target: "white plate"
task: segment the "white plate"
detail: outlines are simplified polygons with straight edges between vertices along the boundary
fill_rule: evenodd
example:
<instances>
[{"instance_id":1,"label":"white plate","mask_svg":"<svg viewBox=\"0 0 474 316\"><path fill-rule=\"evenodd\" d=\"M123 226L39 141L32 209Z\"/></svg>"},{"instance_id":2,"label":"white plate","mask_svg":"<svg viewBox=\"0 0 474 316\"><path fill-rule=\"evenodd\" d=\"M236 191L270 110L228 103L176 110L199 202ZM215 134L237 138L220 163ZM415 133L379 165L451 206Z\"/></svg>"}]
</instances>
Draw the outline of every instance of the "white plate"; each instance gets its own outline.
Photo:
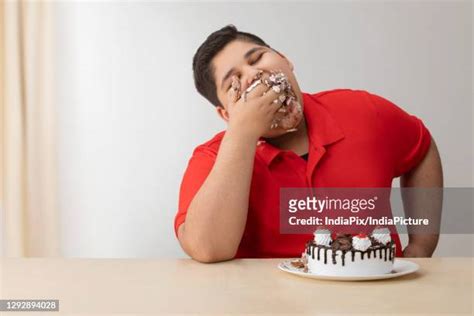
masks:
<instances>
[{"instance_id":1,"label":"white plate","mask_svg":"<svg viewBox=\"0 0 474 316\"><path fill-rule=\"evenodd\" d=\"M398 277L415 272L419 269L419 265L413 262L396 258L394 262L394 266L391 273L374 275L366 276L344 276L322 275L315 274L306 272L291 265L291 261L297 260L288 260L281 262L278 266L279 269L286 272L303 277L326 280L349 281L357 281L374 280L394 278Z\"/></svg>"}]
</instances>

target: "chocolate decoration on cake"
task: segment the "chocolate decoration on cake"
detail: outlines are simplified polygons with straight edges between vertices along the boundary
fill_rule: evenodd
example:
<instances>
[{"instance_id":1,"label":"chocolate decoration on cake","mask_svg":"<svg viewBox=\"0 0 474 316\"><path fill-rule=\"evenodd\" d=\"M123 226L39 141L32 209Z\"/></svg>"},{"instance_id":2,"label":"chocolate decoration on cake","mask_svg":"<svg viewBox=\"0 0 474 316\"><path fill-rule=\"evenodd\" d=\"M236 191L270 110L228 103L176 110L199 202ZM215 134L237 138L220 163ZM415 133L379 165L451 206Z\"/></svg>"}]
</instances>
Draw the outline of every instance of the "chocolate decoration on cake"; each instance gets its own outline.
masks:
<instances>
[{"instance_id":1,"label":"chocolate decoration on cake","mask_svg":"<svg viewBox=\"0 0 474 316\"><path fill-rule=\"evenodd\" d=\"M345 264L345 257L346 251L343 251L342 254L341 258L342 262L343 267Z\"/></svg>"},{"instance_id":2,"label":"chocolate decoration on cake","mask_svg":"<svg viewBox=\"0 0 474 316\"><path fill-rule=\"evenodd\" d=\"M351 249L352 247L352 236L347 234L340 234L342 235L337 235L336 239L333 241L332 246L333 251L340 250L344 250L346 251Z\"/></svg>"},{"instance_id":3,"label":"chocolate decoration on cake","mask_svg":"<svg viewBox=\"0 0 474 316\"><path fill-rule=\"evenodd\" d=\"M345 256L347 252L351 251L351 261L355 262L355 254L360 253L361 260L364 260L365 254L367 254L367 259L370 259L372 251L374 252L374 258L377 258L377 250L379 259L384 259L384 261L393 261L394 257L395 249L393 241L392 241L386 245L379 245L370 248L365 251L356 250L351 247L347 251L345 244L338 243L338 245L334 246L335 241L329 246L316 245L312 240L307 245L306 249L306 253L313 259L321 260L320 252L322 248L324 251L324 262L326 265L328 256L327 251L332 250L331 260L333 264L338 264L336 259L338 250L342 251L341 252L341 262L344 266L345 262Z\"/></svg>"},{"instance_id":4,"label":"chocolate decoration on cake","mask_svg":"<svg viewBox=\"0 0 474 316\"><path fill-rule=\"evenodd\" d=\"M300 260L294 260L296 261L291 261L291 265L296 268L301 269L305 268L305 263Z\"/></svg>"}]
</instances>

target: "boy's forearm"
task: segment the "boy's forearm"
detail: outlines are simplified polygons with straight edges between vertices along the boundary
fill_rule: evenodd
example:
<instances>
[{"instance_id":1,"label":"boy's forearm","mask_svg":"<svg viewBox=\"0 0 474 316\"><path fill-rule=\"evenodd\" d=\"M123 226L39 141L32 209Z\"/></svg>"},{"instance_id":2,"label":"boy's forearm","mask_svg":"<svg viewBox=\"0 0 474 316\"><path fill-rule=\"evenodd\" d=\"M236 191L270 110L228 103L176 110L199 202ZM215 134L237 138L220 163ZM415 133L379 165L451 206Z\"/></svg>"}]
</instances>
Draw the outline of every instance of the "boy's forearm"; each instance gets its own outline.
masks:
<instances>
[{"instance_id":1,"label":"boy's forearm","mask_svg":"<svg viewBox=\"0 0 474 316\"><path fill-rule=\"evenodd\" d=\"M209 175L189 206L182 236L180 240L188 254L199 261L210 262L225 260L233 258L241 241L247 218L249 196L254 160L257 138L230 130L226 132L221 144L215 163Z\"/></svg>"},{"instance_id":2,"label":"boy's forearm","mask_svg":"<svg viewBox=\"0 0 474 316\"><path fill-rule=\"evenodd\" d=\"M439 239L439 230L441 221L441 217L443 194L443 174L441 161L437 147L433 138L429 150L422 162L412 171L402 176L400 184L402 188L418 188L419 191L402 190L402 196L406 215L417 218L429 218L430 222L430 226L425 231L421 228L412 228L416 233L411 233L409 228L409 244L404 250L405 257L430 257L435 250Z\"/></svg>"}]
</instances>

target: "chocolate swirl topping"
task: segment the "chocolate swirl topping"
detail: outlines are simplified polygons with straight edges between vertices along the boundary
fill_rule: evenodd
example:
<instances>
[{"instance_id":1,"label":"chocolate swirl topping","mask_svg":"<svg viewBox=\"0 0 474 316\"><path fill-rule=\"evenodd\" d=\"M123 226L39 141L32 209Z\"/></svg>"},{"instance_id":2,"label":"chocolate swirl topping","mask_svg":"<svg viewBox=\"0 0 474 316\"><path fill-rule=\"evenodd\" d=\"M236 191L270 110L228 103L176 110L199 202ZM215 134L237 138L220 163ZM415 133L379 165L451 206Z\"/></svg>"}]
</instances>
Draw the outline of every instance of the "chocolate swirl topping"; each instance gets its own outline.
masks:
<instances>
[{"instance_id":1,"label":"chocolate swirl topping","mask_svg":"<svg viewBox=\"0 0 474 316\"><path fill-rule=\"evenodd\" d=\"M344 251L348 251L352 249L352 236L349 234L337 234L336 239L332 241L331 247L333 251L341 250Z\"/></svg>"}]
</instances>

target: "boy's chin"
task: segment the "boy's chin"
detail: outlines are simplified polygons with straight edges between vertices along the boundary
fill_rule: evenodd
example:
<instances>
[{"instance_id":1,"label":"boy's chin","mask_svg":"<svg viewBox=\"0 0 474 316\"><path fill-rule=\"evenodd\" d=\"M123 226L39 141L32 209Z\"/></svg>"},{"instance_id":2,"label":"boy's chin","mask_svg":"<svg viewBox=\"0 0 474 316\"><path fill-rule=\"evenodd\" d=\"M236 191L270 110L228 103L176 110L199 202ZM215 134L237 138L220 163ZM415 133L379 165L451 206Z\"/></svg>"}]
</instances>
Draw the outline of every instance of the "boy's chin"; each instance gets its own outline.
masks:
<instances>
[{"instance_id":1,"label":"boy's chin","mask_svg":"<svg viewBox=\"0 0 474 316\"><path fill-rule=\"evenodd\" d=\"M302 118L303 120L303 115L300 116L294 125L294 127L288 128L283 128L279 126L275 128L271 129L270 129L262 136L263 138L272 139L282 136L297 132L297 131L301 124Z\"/></svg>"}]
</instances>

